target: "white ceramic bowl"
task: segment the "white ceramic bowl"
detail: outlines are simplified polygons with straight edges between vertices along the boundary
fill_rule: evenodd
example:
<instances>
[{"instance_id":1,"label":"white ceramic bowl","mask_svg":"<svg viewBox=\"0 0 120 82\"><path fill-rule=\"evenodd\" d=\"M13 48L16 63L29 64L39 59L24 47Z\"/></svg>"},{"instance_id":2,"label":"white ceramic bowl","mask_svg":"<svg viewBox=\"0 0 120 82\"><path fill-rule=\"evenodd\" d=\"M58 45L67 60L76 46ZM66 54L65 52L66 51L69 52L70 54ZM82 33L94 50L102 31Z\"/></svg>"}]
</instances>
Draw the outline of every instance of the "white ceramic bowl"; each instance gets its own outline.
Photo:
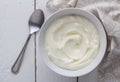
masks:
<instances>
[{"instance_id":1,"label":"white ceramic bowl","mask_svg":"<svg viewBox=\"0 0 120 82\"><path fill-rule=\"evenodd\" d=\"M59 74L66 76L72 77L81 76L86 74L90 72L94 69L96 68L103 58L106 51L107 42L106 33L102 25L98 19L92 14L89 12L79 9L64 9L56 12L47 19L44 23L41 29L40 34L39 41L40 39L39 43L40 49L39 48L40 52L40 53L46 64L50 69ZM92 63L85 67L76 71L72 71L63 69L57 66L52 62L49 60L45 47L45 34L47 29L53 20L59 18L60 16L69 15L71 14L78 15L79 15L83 16L89 19L96 27L99 33L100 37L100 48L98 53L97 56Z\"/></svg>"}]
</instances>

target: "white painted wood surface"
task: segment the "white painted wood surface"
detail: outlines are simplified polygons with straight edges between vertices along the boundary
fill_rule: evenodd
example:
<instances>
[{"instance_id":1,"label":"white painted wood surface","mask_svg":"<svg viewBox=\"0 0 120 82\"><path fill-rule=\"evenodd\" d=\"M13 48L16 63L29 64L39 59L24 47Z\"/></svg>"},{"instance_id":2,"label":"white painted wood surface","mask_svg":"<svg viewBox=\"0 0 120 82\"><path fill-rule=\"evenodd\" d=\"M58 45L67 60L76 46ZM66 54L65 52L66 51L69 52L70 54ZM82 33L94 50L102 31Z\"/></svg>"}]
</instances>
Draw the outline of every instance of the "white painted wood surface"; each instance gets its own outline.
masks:
<instances>
[{"instance_id":1,"label":"white painted wood surface","mask_svg":"<svg viewBox=\"0 0 120 82\"><path fill-rule=\"evenodd\" d=\"M88 74L78 78L80 79L77 81L82 82L98 82L97 73L97 69L95 69L95 70Z\"/></svg>"},{"instance_id":2,"label":"white painted wood surface","mask_svg":"<svg viewBox=\"0 0 120 82\"><path fill-rule=\"evenodd\" d=\"M11 67L15 61L21 50L28 35L29 30L28 29L28 21L29 17L33 11L34 9L34 0L0 0L0 82L35 82L35 74L34 61L35 49L34 40L34 36L32 36L25 54L24 60L21 68L19 74L15 75L11 73ZM36 37L37 43L37 82L76 82L76 78L65 77L57 74L50 70L44 63L41 57L41 55L38 47L41 45L38 45L39 37L38 32L37 35L37 39ZM79 82L97 82L96 71L96 70L89 74L79 78ZM45 15L46 19L50 14L54 13L45 8L45 4L46 0L37 0L36 3L37 6L36 7L44 10Z\"/></svg>"},{"instance_id":3,"label":"white painted wood surface","mask_svg":"<svg viewBox=\"0 0 120 82\"><path fill-rule=\"evenodd\" d=\"M19 74L15 75L12 73L11 72L11 67L15 61L21 50L23 46L28 35L29 30L28 29L28 21L29 17L33 11L34 7L33 2L33 0L0 0L0 82L34 82L35 78L34 77L34 37L32 37L27 49L26 52L22 66L20 70Z\"/></svg>"}]
</instances>

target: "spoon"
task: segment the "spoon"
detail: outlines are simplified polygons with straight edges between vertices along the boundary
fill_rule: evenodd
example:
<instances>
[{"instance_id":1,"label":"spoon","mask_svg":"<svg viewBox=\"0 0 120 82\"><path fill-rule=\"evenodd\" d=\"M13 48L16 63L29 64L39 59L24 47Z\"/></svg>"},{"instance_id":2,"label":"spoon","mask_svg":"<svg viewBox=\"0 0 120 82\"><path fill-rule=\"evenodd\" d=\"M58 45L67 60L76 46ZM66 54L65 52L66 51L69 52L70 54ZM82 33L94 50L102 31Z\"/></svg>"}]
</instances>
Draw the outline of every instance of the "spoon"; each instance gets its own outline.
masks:
<instances>
[{"instance_id":1,"label":"spoon","mask_svg":"<svg viewBox=\"0 0 120 82\"><path fill-rule=\"evenodd\" d=\"M23 60L25 51L28 43L32 35L33 34L38 31L39 31L44 21L44 14L42 10L38 9L34 11L30 17L28 24L29 24L30 30L29 28L30 32L29 35L26 41L24 46L23 47L23 48L20 53L18 57L13 65L11 69L12 72L16 74L18 73L21 66L21 64Z\"/></svg>"}]
</instances>

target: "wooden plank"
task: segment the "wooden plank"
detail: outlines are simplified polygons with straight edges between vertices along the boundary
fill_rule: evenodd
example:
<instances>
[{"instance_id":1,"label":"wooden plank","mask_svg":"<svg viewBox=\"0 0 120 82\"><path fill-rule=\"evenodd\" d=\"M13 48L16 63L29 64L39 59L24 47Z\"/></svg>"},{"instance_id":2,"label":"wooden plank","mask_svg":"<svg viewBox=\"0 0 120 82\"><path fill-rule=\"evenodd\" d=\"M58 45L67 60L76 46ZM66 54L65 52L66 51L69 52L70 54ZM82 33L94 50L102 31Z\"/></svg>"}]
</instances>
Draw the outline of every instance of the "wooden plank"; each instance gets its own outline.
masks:
<instances>
[{"instance_id":1,"label":"wooden plank","mask_svg":"<svg viewBox=\"0 0 120 82\"><path fill-rule=\"evenodd\" d=\"M41 57L39 50L38 51L39 48L38 47L41 45L38 45L39 37L38 33L37 35L37 41L36 39L37 42L37 82L76 82L76 78L71 78L65 77L55 73L56 72L50 71L52 70L48 68L44 63ZM37 7L36 5L37 9L41 8L39 9L43 9L44 12L45 14L46 19L49 15L53 13L53 12L50 11L46 9L45 5L46 1L47 0L37 0L36 3Z\"/></svg>"},{"instance_id":2,"label":"wooden plank","mask_svg":"<svg viewBox=\"0 0 120 82\"><path fill-rule=\"evenodd\" d=\"M97 68L88 74L81 77L79 77L78 82L98 82L98 77Z\"/></svg>"},{"instance_id":3,"label":"wooden plank","mask_svg":"<svg viewBox=\"0 0 120 82\"><path fill-rule=\"evenodd\" d=\"M22 49L29 32L28 25L28 21L29 17L33 11L34 7L33 2L33 0L0 0L0 82L34 82L35 78L34 77L34 36L32 37L27 49L25 55L23 63L20 71L19 74L15 75L12 73L11 72L11 67L15 61L21 50Z\"/></svg>"}]
</instances>

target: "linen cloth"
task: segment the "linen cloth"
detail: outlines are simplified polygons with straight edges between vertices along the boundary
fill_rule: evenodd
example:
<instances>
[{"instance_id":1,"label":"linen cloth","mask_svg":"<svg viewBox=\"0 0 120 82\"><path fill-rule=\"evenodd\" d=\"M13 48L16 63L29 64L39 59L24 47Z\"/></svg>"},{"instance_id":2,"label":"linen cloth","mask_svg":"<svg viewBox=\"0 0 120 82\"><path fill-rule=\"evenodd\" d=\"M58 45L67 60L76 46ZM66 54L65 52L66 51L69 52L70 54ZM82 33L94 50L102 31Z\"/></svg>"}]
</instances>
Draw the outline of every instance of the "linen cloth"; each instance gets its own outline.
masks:
<instances>
[{"instance_id":1,"label":"linen cloth","mask_svg":"<svg viewBox=\"0 0 120 82\"><path fill-rule=\"evenodd\" d=\"M104 58L98 68L98 82L120 82L120 0L105 0L107 1L103 0L79 0L76 6L79 8L86 10L92 13L100 20L104 27L107 33L108 39L108 46L107 51ZM68 7L72 7L74 6L70 6ZM59 8L61 8L60 6Z\"/></svg>"},{"instance_id":2,"label":"linen cloth","mask_svg":"<svg viewBox=\"0 0 120 82\"><path fill-rule=\"evenodd\" d=\"M82 9L84 9L91 12L100 20L104 27L107 33L108 39L108 48L104 58L102 62L98 68L98 82L120 82L120 5L119 1L113 1L115 2L111 1L111 2L106 1L106 2L93 3L93 4L83 7Z\"/></svg>"}]
</instances>

